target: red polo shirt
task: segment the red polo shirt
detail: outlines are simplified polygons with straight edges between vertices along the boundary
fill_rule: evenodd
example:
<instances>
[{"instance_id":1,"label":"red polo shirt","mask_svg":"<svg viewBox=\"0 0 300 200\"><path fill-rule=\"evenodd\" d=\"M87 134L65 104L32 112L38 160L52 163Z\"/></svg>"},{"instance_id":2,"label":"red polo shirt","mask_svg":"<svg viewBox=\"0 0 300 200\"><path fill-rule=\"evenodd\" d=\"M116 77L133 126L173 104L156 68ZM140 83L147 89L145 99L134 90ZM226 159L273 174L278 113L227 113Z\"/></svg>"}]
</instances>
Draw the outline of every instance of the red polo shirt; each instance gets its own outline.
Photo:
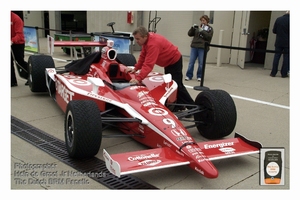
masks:
<instances>
[{"instance_id":1,"label":"red polo shirt","mask_svg":"<svg viewBox=\"0 0 300 200\"><path fill-rule=\"evenodd\" d=\"M11 13L11 41L15 44L24 44L25 42L24 34L23 30L24 24L21 18L16 14L12 12Z\"/></svg>"},{"instance_id":2,"label":"red polo shirt","mask_svg":"<svg viewBox=\"0 0 300 200\"><path fill-rule=\"evenodd\" d=\"M178 47L174 45L164 37L161 35L154 33L149 33L147 41L146 41L142 47L142 49L137 64L135 64L135 69L136 71L140 69L140 74L136 75L136 79L139 81L143 80L153 69L155 64L162 67L166 67L175 63L180 59L181 55L181 54L178 49Z\"/></svg>"}]
</instances>

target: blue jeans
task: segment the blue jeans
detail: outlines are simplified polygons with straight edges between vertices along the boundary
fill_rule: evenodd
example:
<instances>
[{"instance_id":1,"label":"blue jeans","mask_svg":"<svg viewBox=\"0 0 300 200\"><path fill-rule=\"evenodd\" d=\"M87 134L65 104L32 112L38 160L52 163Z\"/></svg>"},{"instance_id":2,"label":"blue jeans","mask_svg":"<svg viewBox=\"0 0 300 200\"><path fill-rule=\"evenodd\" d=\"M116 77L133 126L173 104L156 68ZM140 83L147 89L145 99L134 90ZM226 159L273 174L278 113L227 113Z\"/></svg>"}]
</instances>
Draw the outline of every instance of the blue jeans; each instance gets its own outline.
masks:
<instances>
[{"instance_id":1,"label":"blue jeans","mask_svg":"<svg viewBox=\"0 0 300 200\"><path fill-rule=\"evenodd\" d=\"M198 65L197 74L197 78L202 78L202 69L203 65L204 49L202 48L191 48L190 58L186 75L189 79L191 79L193 78L194 66L196 60L198 57Z\"/></svg>"}]
</instances>

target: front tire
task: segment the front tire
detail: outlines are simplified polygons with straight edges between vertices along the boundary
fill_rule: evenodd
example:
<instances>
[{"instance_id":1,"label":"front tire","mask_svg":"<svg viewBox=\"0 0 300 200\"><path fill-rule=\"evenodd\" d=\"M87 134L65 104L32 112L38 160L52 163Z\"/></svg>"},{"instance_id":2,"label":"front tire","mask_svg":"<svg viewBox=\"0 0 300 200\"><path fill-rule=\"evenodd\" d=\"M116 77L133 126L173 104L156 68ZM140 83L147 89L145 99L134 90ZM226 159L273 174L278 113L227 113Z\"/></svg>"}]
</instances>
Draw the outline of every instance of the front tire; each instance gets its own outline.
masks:
<instances>
[{"instance_id":1,"label":"front tire","mask_svg":"<svg viewBox=\"0 0 300 200\"><path fill-rule=\"evenodd\" d=\"M226 91L220 90L207 90L198 94L194 102L201 107L201 112L195 114L196 126L200 134L204 137L208 139L218 139L230 135L234 129L236 124L237 117L236 108L234 102L232 98Z\"/></svg>"},{"instance_id":2,"label":"front tire","mask_svg":"<svg viewBox=\"0 0 300 200\"><path fill-rule=\"evenodd\" d=\"M102 124L100 111L97 105L94 101L88 100L75 100L69 102L67 106L65 117L65 140L67 151L70 157L75 158L86 158L95 156L98 152L101 144L102 136Z\"/></svg>"}]
</instances>

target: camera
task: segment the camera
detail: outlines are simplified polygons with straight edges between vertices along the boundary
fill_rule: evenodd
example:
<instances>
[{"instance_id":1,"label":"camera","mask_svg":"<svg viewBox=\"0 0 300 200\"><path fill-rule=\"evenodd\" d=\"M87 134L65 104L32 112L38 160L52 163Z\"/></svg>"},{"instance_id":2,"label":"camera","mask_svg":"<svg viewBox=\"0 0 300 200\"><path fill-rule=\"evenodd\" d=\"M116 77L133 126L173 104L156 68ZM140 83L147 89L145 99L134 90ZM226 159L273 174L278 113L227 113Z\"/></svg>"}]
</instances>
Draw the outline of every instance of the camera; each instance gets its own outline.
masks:
<instances>
[{"instance_id":1,"label":"camera","mask_svg":"<svg viewBox=\"0 0 300 200\"><path fill-rule=\"evenodd\" d=\"M194 24L193 27L194 28L196 29L200 27L196 24Z\"/></svg>"},{"instance_id":2,"label":"camera","mask_svg":"<svg viewBox=\"0 0 300 200\"><path fill-rule=\"evenodd\" d=\"M202 29L206 31L210 30L209 29L209 26L205 25L202 25Z\"/></svg>"}]
</instances>

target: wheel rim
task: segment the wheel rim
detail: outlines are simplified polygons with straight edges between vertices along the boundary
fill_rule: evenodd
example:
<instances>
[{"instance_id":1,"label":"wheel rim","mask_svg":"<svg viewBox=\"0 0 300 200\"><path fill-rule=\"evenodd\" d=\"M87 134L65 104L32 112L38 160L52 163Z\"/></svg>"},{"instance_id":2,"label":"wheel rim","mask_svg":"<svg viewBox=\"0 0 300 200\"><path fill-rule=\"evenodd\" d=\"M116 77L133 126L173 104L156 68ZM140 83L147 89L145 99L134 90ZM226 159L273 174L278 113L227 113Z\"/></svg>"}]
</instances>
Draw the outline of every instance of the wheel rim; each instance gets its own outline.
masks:
<instances>
[{"instance_id":1,"label":"wheel rim","mask_svg":"<svg viewBox=\"0 0 300 200\"><path fill-rule=\"evenodd\" d=\"M212 106L208 103L206 102L202 102L202 107L203 111L200 114L202 120L200 121L202 122L201 125L206 127L212 124L214 119L214 114L212 110Z\"/></svg>"},{"instance_id":2,"label":"wheel rim","mask_svg":"<svg viewBox=\"0 0 300 200\"><path fill-rule=\"evenodd\" d=\"M69 113L67 119L66 129L67 143L69 147L72 147L74 142L74 127L73 118L71 113Z\"/></svg>"}]
</instances>

